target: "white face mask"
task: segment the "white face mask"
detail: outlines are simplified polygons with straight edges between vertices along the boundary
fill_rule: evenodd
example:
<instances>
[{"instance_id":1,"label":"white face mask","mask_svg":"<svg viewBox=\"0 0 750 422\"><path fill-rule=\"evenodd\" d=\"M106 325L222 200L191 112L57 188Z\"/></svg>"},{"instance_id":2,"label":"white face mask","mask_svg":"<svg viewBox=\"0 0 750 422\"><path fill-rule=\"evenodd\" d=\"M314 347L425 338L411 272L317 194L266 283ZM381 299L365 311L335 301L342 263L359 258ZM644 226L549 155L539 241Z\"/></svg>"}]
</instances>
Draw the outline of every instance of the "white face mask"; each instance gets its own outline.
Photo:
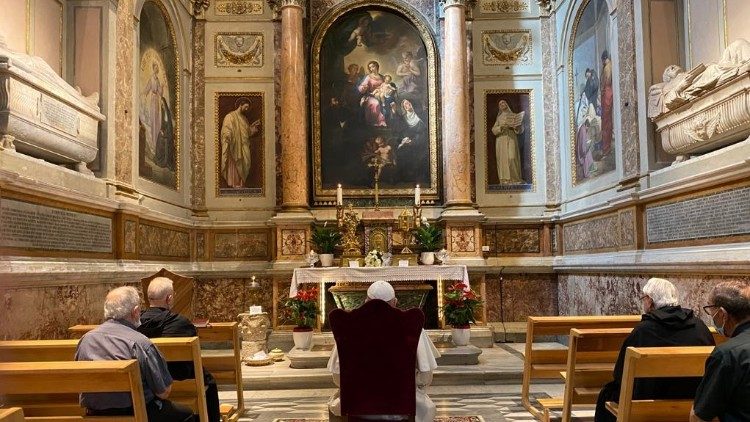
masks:
<instances>
[{"instance_id":1,"label":"white face mask","mask_svg":"<svg viewBox=\"0 0 750 422\"><path fill-rule=\"evenodd\" d=\"M722 310L718 309L712 316L711 320L711 324L716 330L719 334L725 337L727 337L726 333L725 332L726 318L723 323L720 327L716 325L715 318L717 314Z\"/></svg>"}]
</instances>

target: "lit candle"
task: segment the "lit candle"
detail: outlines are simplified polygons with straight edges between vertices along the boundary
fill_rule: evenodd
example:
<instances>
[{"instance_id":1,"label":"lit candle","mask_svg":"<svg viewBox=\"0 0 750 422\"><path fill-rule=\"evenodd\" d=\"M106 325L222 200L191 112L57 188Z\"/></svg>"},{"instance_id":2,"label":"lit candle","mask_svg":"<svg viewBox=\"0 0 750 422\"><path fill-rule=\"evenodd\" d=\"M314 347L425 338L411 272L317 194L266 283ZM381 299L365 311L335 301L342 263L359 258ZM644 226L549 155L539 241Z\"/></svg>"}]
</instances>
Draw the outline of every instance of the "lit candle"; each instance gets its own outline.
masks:
<instances>
[{"instance_id":1,"label":"lit candle","mask_svg":"<svg viewBox=\"0 0 750 422\"><path fill-rule=\"evenodd\" d=\"M337 189L337 205L343 205L343 194L342 185L340 184L338 184Z\"/></svg>"},{"instance_id":2,"label":"lit candle","mask_svg":"<svg viewBox=\"0 0 750 422\"><path fill-rule=\"evenodd\" d=\"M415 205L420 205L420 196L421 192L420 190L420 186L417 184L414 190L414 201Z\"/></svg>"}]
</instances>

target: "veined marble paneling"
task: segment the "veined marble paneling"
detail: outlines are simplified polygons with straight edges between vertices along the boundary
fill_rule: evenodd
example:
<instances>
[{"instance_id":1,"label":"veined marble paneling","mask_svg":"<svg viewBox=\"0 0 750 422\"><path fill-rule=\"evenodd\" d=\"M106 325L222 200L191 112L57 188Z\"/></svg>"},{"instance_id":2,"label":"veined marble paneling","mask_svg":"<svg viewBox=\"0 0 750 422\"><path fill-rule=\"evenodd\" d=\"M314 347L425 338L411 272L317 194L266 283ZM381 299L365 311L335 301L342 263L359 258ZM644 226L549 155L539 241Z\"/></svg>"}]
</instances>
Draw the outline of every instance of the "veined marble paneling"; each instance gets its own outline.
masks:
<instances>
[{"instance_id":1,"label":"veined marble paneling","mask_svg":"<svg viewBox=\"0 0 750 422\"><path fill-rule=\"evenodd\" d=\"M140 223L138 227L139 232L138 241L138 251L141 258L147 257L184 258L186 259L190 257L190 239L189 232L185 231L180 231L164 227Z\"/></svg>"},{"instance_id":2,"label":"veined marble paneling","mask_svg":"<svg viewBox=\"0 0 750 422\"><path fill-rule=\"evenodd\" d=\"M695 313L708 322L708 318L700 308L708 303L708 296L713 286L721 282L738 279L750 282L750 276L739 277L707 275L630 275L608 274L567 274L559 276L559 309L561 315L597 315L630 314L641 313L640 297L642 288L651 276L666 278L674 284L678 292L679 301L682 306L693 309Z\"/></svg>"},{"instance_id":3,"label":"veined marble paneling","mask_svg":"<svg viewBox=\"0 0 750 422\"><path fill-rule=\"evenodd\" d=\"M485 279L485 302L487 309L487 322L494 322L503 321L507 322L518 321L524 321L528 315L558 315L558 295L557 278L555 274L486 274Z\"/></svg>"},{"instance_id":4,"label":"veined marble paneling","mask_svg":"<svg viewBox=\"0 0 750 422\"><path fill-rule=\"evenodd\" d=\"M267 230L239 230L230 232L216 232L214 235L214 244L213 257L217 259L232 259L243 258L255 260L265 260L269 259L271 255L270 232Z\"/></svg>"},{"instance_id":5,"label":"veined marble paneling","mask_svg":"<svg viewBox=\"0 0 750 422\"><path fill-rule=\"evenodd\" d=\"M631 207L612 213L583 220L563 224L563 253L602 252L636 248L635 209Z\"/></svg>"},{"instance_id":6,"label":"veined marble paneling","mask_svg":"<svg viewBox=\"0 0 750 422\"><path fill-rule=\"evenodd\" d=\"M104 283L92 285L74 285L26 288L20 289L0 289L0 295L4 303L0 307L0 336L3 340L48 339L60 339L69 338L67 327L79 324L96 324L101 323L103 316L103 302L108 291L123 284Z\"/></svg>"},{"instance_id":7,"label":"veined marble paneling","mask_svg":"<svg viewBox=\"0 0 750 422\"><path fill-rule=\"evenodd\" d=\"M115 98L124 99L133 98L134 83L133 79L134 47L133 14L133 0L122 0L117 4L116 25L116 34L124 34L118 38L116 53L115 88ZM115 135L112 139L116 140L115 153L115 175L117 180L129 184L133 183L132 165L133 149L133 124L131 102L127 101L115 101L114 117L115 121Z\"/></svg>"},{"instance_id":8,"label":"veined marble paneling","mask_svg":"<svg viewBox=\"0 0 750 422\"><path fill-rule=\"evenodd\" d=\"M638 127L637 104L638 100L636 82L637 77L635 45L634 8L634 2L621 2L617 12L618 41L619 47L617 49L619 57L619 82L622 153L623 176L627 179L638 176L640 168L640 151Z\"/></svg>"},{"instance_id":9,"label":"veined marble paneling","mask_svg":"<svg viewBox=\"0 0 750 422\"><path fill-rule=\"evenodd\" d=\"M560 202L561 183L560 148L558 112L558 95L555 68L552 64L556 62L554 58L557 47L554 23L550 18L545 16L540 19L541 44L542 62L548 65L542 67L543 96L544 98L545 110L543 122L544 126L545 154L546 199L547 203L556 204Z\"/></svg>"},{"instance_id":10,"label":"veined marble paneling","mask_svg":"<svg viewBox=\"0 0 750 422\"><path fill-rule=\"evenodd\" d=\"M190 151L190 157L192 164L191 179L191 203L194 208L202 208L206 206L205 171L205 117L203 112L191 113L193 142ZM192 97L194 104L194 110L205 110L205 80L204 76L205 70L205 21L196 19L193 34L193 64Z\"/></svg>"},{"instance_id":11,"label":"veined marble paneling","mask_svg":"<svg viewBox=\"0 0 750 422\"><path fill-rule=\"evenodd\" d=\"M250 289L252 278L224 278L198 277L196 283L196 301L194 308L196 318L208 318L212 321L237 321L237 316L243 312L247 312L251 305L260 305L264 311L271 315L273 308L273 284L270 277L259 275L256 279L260 287L256 289Z\"/></svg>"},{"instance_id":12,"label":"veined marble paneling","mask_svg":"<svg viewBox=\"0 0 750 422\"><path fill-rule=\"evenodd\" d=\"M491 255L508 254L539 254L542 250L542 240L541 235L542 227L513 227L491 226L485 226L483 236L484 246L489 246L490 249L488 253Z\"/></svg>"}]
</instances>

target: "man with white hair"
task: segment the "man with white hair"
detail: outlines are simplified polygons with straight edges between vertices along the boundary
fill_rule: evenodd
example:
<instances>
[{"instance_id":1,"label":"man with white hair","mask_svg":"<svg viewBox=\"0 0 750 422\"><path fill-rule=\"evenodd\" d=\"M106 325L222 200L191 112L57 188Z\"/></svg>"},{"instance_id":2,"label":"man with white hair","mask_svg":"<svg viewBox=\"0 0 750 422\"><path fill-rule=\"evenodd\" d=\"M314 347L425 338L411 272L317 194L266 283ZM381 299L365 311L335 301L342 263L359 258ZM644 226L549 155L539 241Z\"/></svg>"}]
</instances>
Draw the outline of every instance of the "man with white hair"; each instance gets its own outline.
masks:
<instances>
[{"instance_id":1,"label":"man with white hair","mask_svg":"<svg viewBox=\"0 0 750 422\"><path fill-rule=\"evenodd\" d=\"M138 328L138 331L150 338L159 337L190 337L197 336L197 329L189 319L182 315L171 312L174 302L174 291L172 279L164 277L156 277L149 284L147 291L150 307L140 314L141 324ZM210 422L219 422L221 418L217 384L213 376L204 368L204 382L208 417ZM168 366L171 377L177 380L191 379L195 377L193 362L170 362Z\"/></svg>"},{"instance_id":2,"label":"man with white hair","mask_svg":"<svg viewBox=\"0 0 750 422\"><path fill-rule=\"evenodd\" d=\"M644 313L641 321L624 341L614 368L613 381L605 385L599 395L595 415L595 422L613 421L617 419L604 407L607 401L618 401L624 364L625 351L629 347L696 346L714 345L714 339L705 323L694 315L693 310L680 307L675 286L667 280L659 278L652 278L643 286L640 298ZM695 378L681 378L639 379L634 382L633 399L693 399L701 377Z\"/></svg>"},{"instance_id":3,"label":"man with white hair","mask_svg":"<svg viewBox=\"0 0 750 422\"><path fill-rule=\"evenodd\" d=\"M159 421L170 422L197 422L198 418L188 407L166 400L170 393L173 380L168 370L166 361L151 340L136 330L140 322L140 298L137 290L133 286L115 288L106 295L104 306L104 323L84 335L79 342L75 356L76 361L115 360L125 360L134 359L138 361L142 380L148 418L149 422ZM133 415L132 401L129 393L82 393L80 399L81 405L86 408L86 414L92 416Z\"/></svg>"},{"instance_id":4,"label":"man with white hair","mask_svg":"<svg viewBox=\"0 0 750 422\"><path fill-rule=\"evenodd\" d=\"M416 365L416 422L432 422L436 415L436 406L427 395L425 389L432 383L432 371L438 366L436 360L441 355L423 329L417 346ZM375 299L383 300L396 308L397 301L394 288L387 281L376 281L368 287L366 302ZM333 375L334 383L340 387L340 366L337 348L334 346L327 368ZM341 416L341 408L339 392L337 391L328 402L330 412L337 416Z\"/></svg>"}]
</instances>

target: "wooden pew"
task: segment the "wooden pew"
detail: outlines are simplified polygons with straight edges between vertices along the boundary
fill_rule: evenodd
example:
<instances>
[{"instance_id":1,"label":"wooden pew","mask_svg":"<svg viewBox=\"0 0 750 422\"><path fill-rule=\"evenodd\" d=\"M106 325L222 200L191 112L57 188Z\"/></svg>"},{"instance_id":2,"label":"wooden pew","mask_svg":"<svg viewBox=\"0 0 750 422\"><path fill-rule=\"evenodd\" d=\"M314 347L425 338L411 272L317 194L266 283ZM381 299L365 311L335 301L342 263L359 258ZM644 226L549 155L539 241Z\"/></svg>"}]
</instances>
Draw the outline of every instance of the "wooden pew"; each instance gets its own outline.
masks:
<instances>
[{"instance_id":1,"label":"wooden pew","mask_svg":"<svg viewBox=\"0 0 750 422\"><path fill-rule=\"evenodd\" d=\"M10 407L12 408L0 409L0 422L25 422L24 414L22 408L18 407Z\"/></svg>"},{"instance_id":2,"label":"wooden pew","mask_svg":"<svg viewBox=\"0 0 750 422\"><path fill-rule=\"evenodd\" d=\"M41 421L46 420L61 422L83 421L88 420L100 422L106 421L121 422L148 422L139 368L136 360L113 361L19 362L0 362L0 394L4 395L6 405L13 405L15 397L20 395L25 416ZM82 392L130 392L133 403L134 416L88 417L83 415L83 410L78 403L78 395ZM74 404L78 413L72 413L70 404L58 406L46 400L52 394L71 394L76 400Z\"/></svg>"},{"instance_id":3,"label":"wooden pew","mask_svg":"<svg viewBox=\"0 0 750 422\"><path fill-rule=\"evenodd\" d=\"M562 371L567 371L568 348L563 348L551 350L539 349L533 347L534 338L540 336L568 336L572 328L595 328L599 329L612 328L632 328L641 321L641 315L619 315L617 316L530 316L527 320L527 328L522 389L522 402L525 408L534 416L540 420L544 417L545 409L563 409L563 397L550 398L537 400L543 408L541 410L531 404L530 389L532 380L539 379L560 379Z\"/></svg>"},{"instance_id":4,"label":"wooden pew","mask_svg":"<svg viewBox=\"0 0 750 422\"><path fill-rule=\"evenodd\" d=\"M202 359L204 368L214 376L218 385L228 385L236 390L238 407L227 404L220 405L222 420L226 422L236 422L245 413L242 377L242 364L240 355L241 343L239 332L239 324L235 322L214 322L205 327L197 327L198 336L202 344L215 342L231 344L233 350L229 353L223 353L212 350L204 353ZM77 325L69 328L72 337L79 338L88 331L94 329L98 325Z\"/></svg>"},{"instance_id":5,"label":"wooden pew","mask_svg":"<svg viewBox=\"0 0 750 422\"><path fill-rule=\"evenodd\" d=\"M639 348L629 347L626 352L623 375L619 399L619 403L607 402L605 407L616 416L618 422L650 422L654 421L667 422L683 422L688 420L693 400L632 400L635 378L683 377L699 377L704 375L705 361L713 350L714 346L693 346L689 347L659 347Z\"/></svg>"},{"instance_id":6,"label":"wooden pew","mask_svg":"<svg viewBox=\"0 0 750 422\"><path fill-rule=\"evenodd\" d=\"M174 382L169 399L186 404L195 410L202 421L208 421L203 376L203 367L200 352L198 337L182 337L178 338L156 338L152 340L164 357L167 362L182 361L193 361L196 378ZM38 362L61 361L73 361L78 340L21 340L19 341L0 341L0 362ZM77 396L75 402L77 406Z\"/></svg>"}]
</instances>

